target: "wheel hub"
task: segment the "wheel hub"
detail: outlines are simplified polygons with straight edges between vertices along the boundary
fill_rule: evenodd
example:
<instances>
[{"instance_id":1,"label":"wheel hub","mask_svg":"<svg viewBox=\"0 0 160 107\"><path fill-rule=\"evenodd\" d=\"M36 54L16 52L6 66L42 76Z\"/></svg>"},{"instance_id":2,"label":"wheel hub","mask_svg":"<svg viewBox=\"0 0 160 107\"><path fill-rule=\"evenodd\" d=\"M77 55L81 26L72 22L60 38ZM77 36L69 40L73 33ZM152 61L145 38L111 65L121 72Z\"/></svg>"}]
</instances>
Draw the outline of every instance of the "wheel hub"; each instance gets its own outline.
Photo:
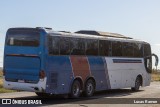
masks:
<instances>
[{"instance_id":1,"label":"wheel hub","mask_svg":"<svg viewBox=\"0 0 160 107\"><path fill-rule=\"evenodd\" d=\"M89 95L93 90L93 86L90 82L87 86L87 91Z\"/></svg>"}]
</instances>

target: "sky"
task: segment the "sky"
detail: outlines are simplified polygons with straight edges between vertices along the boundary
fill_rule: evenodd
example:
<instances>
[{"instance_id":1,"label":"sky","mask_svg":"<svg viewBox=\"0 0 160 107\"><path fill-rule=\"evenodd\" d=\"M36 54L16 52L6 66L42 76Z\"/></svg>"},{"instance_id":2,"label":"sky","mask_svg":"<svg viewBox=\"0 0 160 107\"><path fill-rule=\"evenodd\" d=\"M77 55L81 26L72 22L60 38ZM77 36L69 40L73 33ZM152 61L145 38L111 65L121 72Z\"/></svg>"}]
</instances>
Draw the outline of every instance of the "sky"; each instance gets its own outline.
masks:
<instances>
[{"instance_id":1,"label":"sky","mask_svg":"<svg viewBox=\"0 0 160 107\"><path fill-rule=\"evenodd\" d=\"M160 57L160 29L159 31L160 25L160 0L0 0L0 66L4 65L3 64L3 59L4 41L6 32L8 28L15 27L51 27L55 30L64 30L74 32L80 30L96 30L101 31L112 32L122 34L136 39L140 39L146 41L150 43L152 47L152 52L156 54Z\"/></svg>"}]
</instances>

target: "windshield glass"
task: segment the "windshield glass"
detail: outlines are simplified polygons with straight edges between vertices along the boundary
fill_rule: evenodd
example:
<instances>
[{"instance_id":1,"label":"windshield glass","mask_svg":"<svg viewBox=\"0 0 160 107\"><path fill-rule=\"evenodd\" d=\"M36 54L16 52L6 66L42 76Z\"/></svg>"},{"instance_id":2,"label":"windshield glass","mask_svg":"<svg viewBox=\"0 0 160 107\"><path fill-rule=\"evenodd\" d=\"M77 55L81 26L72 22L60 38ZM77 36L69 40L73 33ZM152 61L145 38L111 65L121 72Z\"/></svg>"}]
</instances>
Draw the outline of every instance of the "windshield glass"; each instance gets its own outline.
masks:
<instances>
[{"instance_id":1,"label":"windshield glass","mask_svg":"<svg viewBox=\"0 0 160 107\"><path fill-rule=\"evenodd\" d=\"M36 31L22 30L14 30L9 32L8 31L6 42L7 45L12 46L29 46L38 47L40 43L39 44L40 40L40 33Z\"/></svg>"}]
</instances>

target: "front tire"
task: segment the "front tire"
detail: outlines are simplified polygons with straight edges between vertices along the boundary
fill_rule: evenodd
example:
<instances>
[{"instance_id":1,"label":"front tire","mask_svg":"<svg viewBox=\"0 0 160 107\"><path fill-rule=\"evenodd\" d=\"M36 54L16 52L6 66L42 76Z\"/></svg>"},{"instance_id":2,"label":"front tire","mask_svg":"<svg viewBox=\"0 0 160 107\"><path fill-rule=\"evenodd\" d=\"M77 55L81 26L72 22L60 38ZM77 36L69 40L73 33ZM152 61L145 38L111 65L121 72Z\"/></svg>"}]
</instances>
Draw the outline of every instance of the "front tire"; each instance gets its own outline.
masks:
<instances>
[{"instance_id":1,"label":"front tire","mask_svg":"<svg viewBox=\"0 0 160 107\"><path fill-rule=\"evenodd\" d=\"M95 89L95 84L93 80L92 79L88 79L90 80L87 80L85 87L85 92L84 93L86 97L90 97L93 96Z\"/></svg>"},{"instance_id":2,"label":"front tire","mask_svg":"<svg viewBox=\"0 0 160 107\"><path fill-rule=\"evenodd\" d=\"M81 86L79 81L77 80L75 80L72 85L71 90L71 97L74 98L78 98L80 96L81 92Z\"/></svg>"},{"instance_id":3,"label":"front tire","mask_svg":"<svg viewBox=\"0 0 160 107\"><path fill-rule=\"evenodd\" d=\"M139 76L136 78L135 85L135 86L130 89L133 91L138 91L140 87L142 84L141 83L142 81L140 77Z\"/></svg>"}]
</instances>

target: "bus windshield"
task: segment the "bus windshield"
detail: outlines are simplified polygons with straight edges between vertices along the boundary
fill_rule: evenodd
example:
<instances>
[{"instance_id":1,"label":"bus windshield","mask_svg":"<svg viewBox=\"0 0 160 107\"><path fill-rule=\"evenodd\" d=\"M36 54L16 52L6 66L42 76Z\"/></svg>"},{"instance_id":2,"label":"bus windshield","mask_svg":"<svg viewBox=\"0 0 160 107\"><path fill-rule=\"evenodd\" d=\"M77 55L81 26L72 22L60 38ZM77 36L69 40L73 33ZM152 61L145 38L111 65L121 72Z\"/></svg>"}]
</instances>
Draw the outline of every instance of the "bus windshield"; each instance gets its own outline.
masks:
<instances>
[{"instance_id":1,"label":"bus windshield","mask_svg":"<svg viewBox=\"0 0 160 107\"><path fill-rule=\"evenodd\" d=\"M14 30L9 32L8 31L6 42L7 45L12 46L27 46L38 47L40 43L40 33L36 31L21 30Z\"/></svg>"}]
</instances>

